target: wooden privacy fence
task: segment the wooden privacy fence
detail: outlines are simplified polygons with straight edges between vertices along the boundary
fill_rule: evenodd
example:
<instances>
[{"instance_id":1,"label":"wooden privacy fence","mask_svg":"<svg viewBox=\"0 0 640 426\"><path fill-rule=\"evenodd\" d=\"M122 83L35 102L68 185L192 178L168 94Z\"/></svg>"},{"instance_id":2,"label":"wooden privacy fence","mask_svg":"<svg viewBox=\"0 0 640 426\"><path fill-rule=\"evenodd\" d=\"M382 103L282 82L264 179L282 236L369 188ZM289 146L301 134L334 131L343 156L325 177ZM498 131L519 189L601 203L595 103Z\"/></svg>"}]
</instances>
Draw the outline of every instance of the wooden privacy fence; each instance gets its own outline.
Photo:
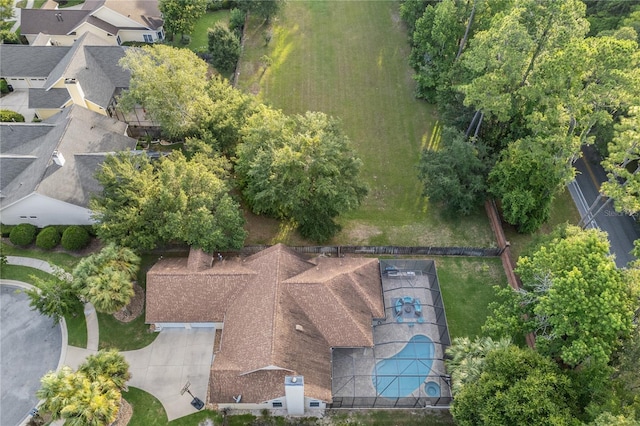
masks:
<instances>
[{"instance_id":1,"label":"wooden privacy fence","mask_svg":"<svg viewBox=\"0 0 640 426\"><path fill-rule=\"evenodd\" d=\"M320 254L339 257L346 254L375 255L425 255L458 256L493 257L501 256L502 250L498 248L456 247L411 246L305 246L289 246L289 248L299 253L310 254ZM256 253L269 247L265 245L258 246L247 246L241 249L240 252L247 255Z\"/></svg>"},{"instance_id":2,"label":"wooden privacy fence","mask_svg":"<svg viewBox=\"0 0 640 426\"><path fill-rule=\"evenodd\" d=\"M485 203L485 208L498 243L498 245L501 249L501 253L500 255L505 273L507 277L509 285L516 291L522 288L522 282L515 272L515 263L512 258L508 241L506 239L496 204L494 200L487 200ZM525 336L528 346L535 349L535 336L532 332Z\"/></svg>"}]
</instances>

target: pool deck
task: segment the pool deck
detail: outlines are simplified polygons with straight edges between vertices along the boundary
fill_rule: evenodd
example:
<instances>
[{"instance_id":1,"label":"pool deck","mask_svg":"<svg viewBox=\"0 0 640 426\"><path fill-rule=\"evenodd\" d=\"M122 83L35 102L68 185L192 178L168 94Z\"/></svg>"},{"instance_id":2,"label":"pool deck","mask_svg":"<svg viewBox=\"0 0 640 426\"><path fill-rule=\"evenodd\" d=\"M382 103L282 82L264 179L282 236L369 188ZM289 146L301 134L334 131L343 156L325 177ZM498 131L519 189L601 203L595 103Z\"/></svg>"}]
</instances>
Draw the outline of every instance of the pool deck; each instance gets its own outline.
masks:
<instances>
[{"instance_id":1,"label":"pool deck","mask_svg":"<svg viewBox=\"0 0 640 426\"><path fill-rule=\"evenodd\" d=\"M399 262L399 272L382 273L382 281L386 318L373 321L374 348L334 349L333 356L333 398L355 399L354 406L389 406L393 401L379 396L373 381L376 363L392 357L401 351L414 335L425 335L433 341L435 350L431 370L425 382L434 381L440 384L442 398L451 397L448 387L441 377L445 375L443 343L448 344L449 337L445 321L443 326L444 310L436 306L439 295L438 286L433 261L424 260L420 261L396 261L384 260L382 270L385 264ZM395 306L395 300L406 297L420 300L421 314L416 315L412 312L398 315ZM431 400L426 395L424 386L419 386L408 399L421 399L425 405L430 405ZM425 263L433 267L426 270L420 269ZM418 322L418 317L423 317L422 323ZM399 323L398 316L402 317ZM436 323L438 318L441 324Z\"/></svg>"}]
</instances>

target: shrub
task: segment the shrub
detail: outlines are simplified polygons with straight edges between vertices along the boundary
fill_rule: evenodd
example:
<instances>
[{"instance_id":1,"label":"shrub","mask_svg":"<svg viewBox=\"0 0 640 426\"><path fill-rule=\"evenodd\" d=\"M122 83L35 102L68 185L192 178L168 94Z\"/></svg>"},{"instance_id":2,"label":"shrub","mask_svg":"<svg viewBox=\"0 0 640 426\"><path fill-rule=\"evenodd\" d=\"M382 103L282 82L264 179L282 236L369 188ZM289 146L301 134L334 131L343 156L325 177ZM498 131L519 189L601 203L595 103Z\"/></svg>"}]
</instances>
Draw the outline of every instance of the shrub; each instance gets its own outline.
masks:
<instances>
[{"instance_id":1,"label":"shrub","mask_svg":"<svg viewBox=\"0 0 640 426\"><path fill-rule=\"evenodd\" d=\"M212 64L219 72L230 72L235 68L241 51L240 41L236 35L228 30L225 26L218 22L213 29L208 29L208 47L212 57Z\"/></svg>"},{"instance_id":2,"label":"shrub","mask_svg":"<svg viewBox=\"0 0 640 426\"><path fill-rule=\"evenodd\" d=\"M9 90L7 81L4 79L0 79L0 93L9 93Z\"/></svg>"},{"instance_id":3,"label":"shrub","mask_svg":"<svg viewBox=\"0 0 640 426\"><path fill-rule=\"evenodd\" d=\"M0 222L0 232L2 236L3 237L7 237L9 236L11 231L14 227L14 225L9 225L1 224Z\"/></svg>"},{"instance_id":4,"label":"shrub","mask_svg":"<svg viewBox=\"0 0 640 426\"><path fill-rule=\"evenodd\" d=\"M14 245L21 246L27 246L33 242L36 236L37 228L31 224L24 223L16 226L10 231L10 240Z\"/></svg>"},{"instance_id":5,"label":"shrub","mask_svg":"<svg viewBox=\"0 0 640 426\"><path fill-rule=\"evenodd\" d=\"M0 110L0 122L24 122L25 120L24 116L20 114L17 112L9 110Z\"/></svg>"},{"instance_id":6,"label":"shrub","mask_svg":"<svg viewBox=\"0 0 640 426\"><path fill-rule=\"evenodd\" d=\"M1 30L0 33L0 41L1 41L5 44L19 44L21 43L20 38L20 36L16 33L9 30Z\"/></svg>"},{"instance_id":7,"label":"shrub","mask_svg":"<svg viewBox=\"0 0 640 426\"><path fill-rule=\"evenodd\" d=\"M36 239L36 246L42 249L46 250L50 250L57 246L60 242L61 238L60 234L55 226L49 226L40 231Z\"/></svg>"},{"instance_id":8,"label":"shrub","mask_svg":"<svg viewBox=\"0 0 640 426\"><path fill-rule=\"evenodd\" d=\"M243 26L245 21L246 13L245 11L238 9L233 9L230 11L229 24L229 29L236 34L237 38L241 38Z\"/></svg>"},{"instance_id":9,"label":"shrub","mask_svg":"<svg viewBox=\"0 0 640 426\"><path fill-rule=\"evenodd\" d=\"M79 250L85 248L89 244L90 240L90 236L88 232L82 226L72 225L67 228L64 232L62 236L61 243L64 249L69 250Z\"/></svg>"}]
</instances>

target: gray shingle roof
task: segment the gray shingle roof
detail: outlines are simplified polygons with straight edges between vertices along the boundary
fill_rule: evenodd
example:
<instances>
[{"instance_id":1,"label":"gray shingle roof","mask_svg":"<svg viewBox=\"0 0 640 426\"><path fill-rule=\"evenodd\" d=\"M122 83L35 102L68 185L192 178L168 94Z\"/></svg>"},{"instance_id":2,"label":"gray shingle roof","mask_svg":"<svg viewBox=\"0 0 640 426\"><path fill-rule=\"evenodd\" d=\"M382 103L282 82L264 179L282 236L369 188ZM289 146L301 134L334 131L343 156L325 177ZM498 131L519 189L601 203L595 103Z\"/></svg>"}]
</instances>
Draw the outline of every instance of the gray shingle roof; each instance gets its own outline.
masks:
<instances>
[{"instance_id":1,"label":"gray shingle roof","mask_svg":"<svg viewBox=\"0 0 640 426\"><path fill-rule=\"evenodd\" d=\"M130 73L119 66L119 61L125 54L127 48L119 46L110 45L100 38L90 33L85 33L75 42L66 55L52 71L47 80L45 88L50 89L62 78L75 78L80 84L84 92L86 99L100 106L106 108L117 89L129 87Z\"/></svg>"},{"instance_id":2,"label":"gray shingle roof","mask_svg":"<svg viewBox=\"0 0 640 426\"><path fill-rule=\"evenodd\" d=\"M77 106L73 106L42 123L22 123L18 125L0 124L0 177L3 208L35 191L46 196L81 206L86 207L92 193L99 191L100 187L93 175L108 153L134 148L137 141L124 135L126 124ZM65 157L65 165L57 166L52 160L52 154L55 149Z\"/></svg>"},{"instance_id":3,"label":"gray shingle roof","mask_svg":"<svg viewBox=\"0 0 640 426\"><path fill-rule=\"evenodd\" d=\"M42 33L56 35L66 35L72 31L89 17L90 11L86 10L54 9L21 9L21 33L24 35L35 35Z\"/></svg>"},{"instance_id":4,"label":"gray shingle roof","mask_svg":"<svg viewBox=\"0 0 640 426\"><path fill-rule=\"evenodd\" d=\"M71 47L47 46L36 46L5 44L0 44L0 75L3 77L18 76L23 77L47 77L55 67L69 51Z\"/></svg>"},{"instance_id":5,"label":"gray shingle roof","mask_svg":"<svg viewBox=\"0 0 640 426\"><path fill-rule=\"evenodd\" d=\"M65 88L47 90L43 88L31 88L29 91L28 107L33 109L38 108L61 108L70 98L69 91Z\"/></svg>"}]
</instances>

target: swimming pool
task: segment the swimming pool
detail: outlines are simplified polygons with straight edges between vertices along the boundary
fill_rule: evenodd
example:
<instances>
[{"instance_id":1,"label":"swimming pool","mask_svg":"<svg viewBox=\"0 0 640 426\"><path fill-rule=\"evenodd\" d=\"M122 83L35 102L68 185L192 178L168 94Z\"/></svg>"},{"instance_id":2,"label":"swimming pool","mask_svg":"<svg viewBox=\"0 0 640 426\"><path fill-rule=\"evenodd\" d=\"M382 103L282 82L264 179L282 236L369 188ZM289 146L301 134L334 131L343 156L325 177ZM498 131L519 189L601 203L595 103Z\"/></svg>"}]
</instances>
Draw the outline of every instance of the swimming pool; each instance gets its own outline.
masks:
<instances>
[{"instance_id":1,"label":"swimming pool","mask_svg":"<svg viewBox=\"0 0 640 426\"><path fill-rule=\"evenodd\" d=\"M389 358L380 361L375 365L372 378L374 387L376 388L378 395L391 398L406 397L408 396L422 385L429 374L433 361L435 350L435 346L430 338L424 335L414 335L401 351Z\"/></svg>"}]
</instances>

